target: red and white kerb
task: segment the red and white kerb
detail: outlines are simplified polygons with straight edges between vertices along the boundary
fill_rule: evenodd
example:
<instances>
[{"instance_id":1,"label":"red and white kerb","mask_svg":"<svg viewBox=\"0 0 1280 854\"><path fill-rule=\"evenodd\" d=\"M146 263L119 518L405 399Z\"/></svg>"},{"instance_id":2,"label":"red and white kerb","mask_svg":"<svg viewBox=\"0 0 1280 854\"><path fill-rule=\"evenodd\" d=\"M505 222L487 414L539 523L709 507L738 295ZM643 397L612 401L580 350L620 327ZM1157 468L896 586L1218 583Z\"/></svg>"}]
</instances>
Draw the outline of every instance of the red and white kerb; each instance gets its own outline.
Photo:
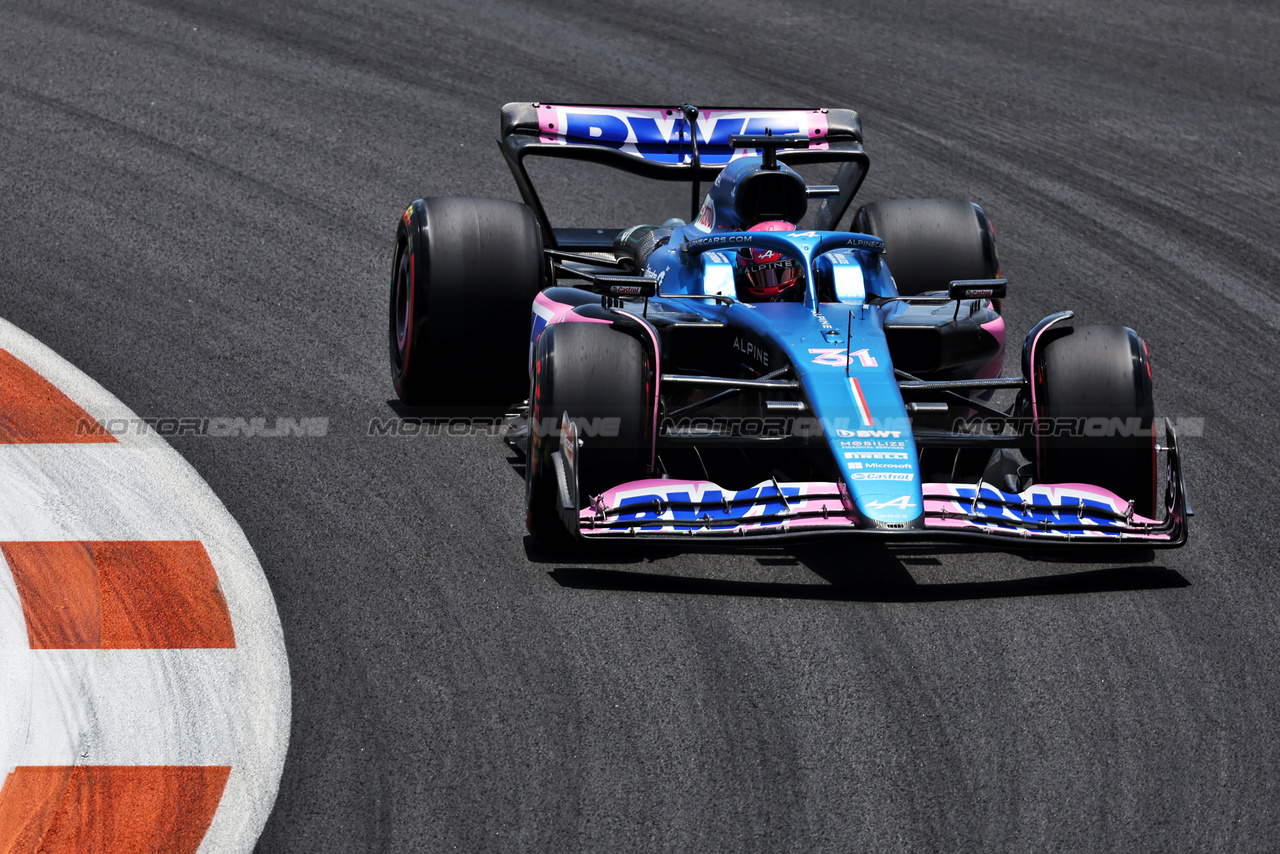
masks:
<instances>
[{"instance_id":1,"label":"red and white kerb","mask_svg":"<svg viewBox=\"0 0 1280 854\"><path fill-rule=\"evenodd\" d=\"M289 730L288 676L279 623L261 568L235 522L189 466L154 433L113 436L91 427L102 418L133 422L135 417L108 393L28 336L0 320L0 854L251 851L274 801Z\"/></svg>"}]
</instances>

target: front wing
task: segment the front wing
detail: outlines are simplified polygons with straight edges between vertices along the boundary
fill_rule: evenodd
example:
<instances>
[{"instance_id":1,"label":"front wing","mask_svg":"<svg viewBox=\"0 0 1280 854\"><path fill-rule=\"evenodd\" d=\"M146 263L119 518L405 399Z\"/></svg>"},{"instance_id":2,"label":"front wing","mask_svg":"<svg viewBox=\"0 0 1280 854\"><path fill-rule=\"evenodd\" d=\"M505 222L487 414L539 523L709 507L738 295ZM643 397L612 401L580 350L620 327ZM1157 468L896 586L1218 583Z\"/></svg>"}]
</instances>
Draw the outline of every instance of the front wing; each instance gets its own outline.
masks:
<instances>
[{"instance_id":1,"label":"front wing","mask_svg":"<svg viewBox=\"0 0 1280 854\"><path fill-rule=\"evenodd\" d=\"M710 481L651 479L623 483L597 496L588 496L585 509L578 510L577 473L582 454L573 425L567 423L559 452L552 455L559 488L560 516L571 533L585 540L651 540L688 542L698 540L791 540L838 534L938 540L976 539L1011 547L1039 544L1131 544L1159 548L1179 547L1187 541L1189 511L1174 428L1167 422L1167 471L1163 519L1155 520L1134 514L1131 503L1100 487L1077 483L1032 485L1020 493L1005 492L990 484L932 483L923 484L923 526L867 527L859 518L843 483L767 481L743 490L727 490Z\"/></svg>"}]
</instances>

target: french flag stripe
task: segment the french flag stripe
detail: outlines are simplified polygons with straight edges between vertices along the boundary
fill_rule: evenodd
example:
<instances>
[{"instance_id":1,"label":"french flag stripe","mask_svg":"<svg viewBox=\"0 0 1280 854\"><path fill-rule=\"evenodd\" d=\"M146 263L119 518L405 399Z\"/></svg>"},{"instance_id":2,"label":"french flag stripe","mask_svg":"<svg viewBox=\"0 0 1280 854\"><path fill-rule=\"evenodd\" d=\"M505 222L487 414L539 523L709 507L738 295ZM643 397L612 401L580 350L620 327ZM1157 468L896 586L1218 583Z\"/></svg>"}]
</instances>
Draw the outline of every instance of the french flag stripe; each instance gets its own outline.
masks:
<instances>
[{"instance_id":1,"label":"french flag stripe","mask_svg":"<svg viewBox=\"0 0 1280 854\"><path fill-rule=\"evenodd\" d=\"M857 377L849 377L852 393L860 415L862 423L865 427L869 427L873 426L873 421L869 412L869 408Z\"/></svg>"}]
</instances>

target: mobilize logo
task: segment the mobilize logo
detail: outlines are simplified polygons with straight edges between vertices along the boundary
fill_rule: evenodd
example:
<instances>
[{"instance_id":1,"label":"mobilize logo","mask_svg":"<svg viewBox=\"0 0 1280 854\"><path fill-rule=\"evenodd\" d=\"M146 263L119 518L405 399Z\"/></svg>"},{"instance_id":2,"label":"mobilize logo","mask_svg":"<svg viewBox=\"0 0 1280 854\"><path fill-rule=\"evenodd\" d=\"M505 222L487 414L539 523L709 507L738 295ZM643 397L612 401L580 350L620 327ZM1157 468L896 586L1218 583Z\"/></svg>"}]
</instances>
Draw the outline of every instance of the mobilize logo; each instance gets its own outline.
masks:
<instances>
[{"instance_id":1,"label":"mobilize logo","mask_svg":"<svg viewBox=\"0 0 1280 854\"><path fill-rule=\"evenodd\" d=\"M843 439L839 441L841 449L902 450L906 448L907 442L900 440L855 440Z\"/></svg>"}]
</instances>

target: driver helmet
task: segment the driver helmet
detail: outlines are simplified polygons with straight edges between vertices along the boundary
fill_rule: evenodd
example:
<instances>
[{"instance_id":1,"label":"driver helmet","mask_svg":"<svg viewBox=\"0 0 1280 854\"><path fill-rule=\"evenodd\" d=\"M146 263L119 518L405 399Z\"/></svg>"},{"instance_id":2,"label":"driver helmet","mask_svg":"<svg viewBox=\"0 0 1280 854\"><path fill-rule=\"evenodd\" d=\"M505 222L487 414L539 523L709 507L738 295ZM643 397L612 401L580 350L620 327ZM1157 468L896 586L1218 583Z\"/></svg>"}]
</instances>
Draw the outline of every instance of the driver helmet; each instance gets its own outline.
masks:
<instances>
[{"instance_id":1,"label":"driver helmet","mask_svg":"<svg viewBox=\"0 0 1280 854\"><path fill-rule=\"evenodd\" d=\"M774 251L745 248L738 250L735 283L740 298L750 302L781 302L799 299L804 280L802 262ZM795 231L796 225L779 219L760 223L750 227L748 232L775 231Z\"/></svg>"}]
</instances>

